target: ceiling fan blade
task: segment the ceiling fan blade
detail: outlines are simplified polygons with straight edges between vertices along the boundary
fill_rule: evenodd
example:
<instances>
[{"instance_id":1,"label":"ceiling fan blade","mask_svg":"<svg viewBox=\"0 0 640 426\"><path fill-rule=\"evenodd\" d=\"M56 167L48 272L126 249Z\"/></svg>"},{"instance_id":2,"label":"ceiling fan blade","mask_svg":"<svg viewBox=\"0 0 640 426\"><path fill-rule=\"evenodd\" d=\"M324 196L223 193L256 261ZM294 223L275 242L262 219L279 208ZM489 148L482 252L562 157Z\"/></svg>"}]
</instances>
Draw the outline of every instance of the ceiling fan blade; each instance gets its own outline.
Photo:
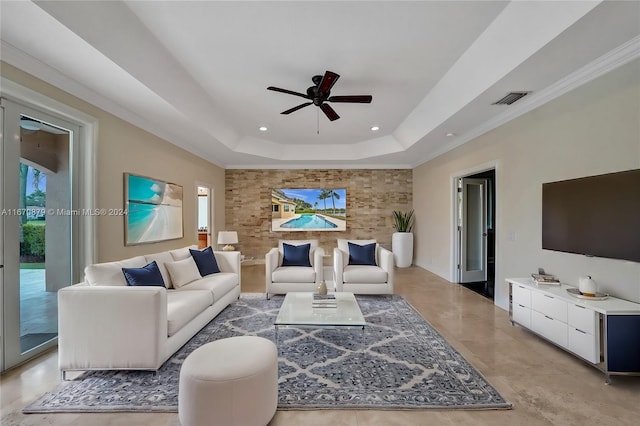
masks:
<instances>
[{"instance_id":1,"label":"ceiling fan blade","mask_svg":"<svg viewBox=\"0 0 640 426\"><path fill-rule=\"evenodd\" d=\"M331 102L354 103L372 103L372 95L348 95L346 96L332 96L327 99L327 101Z\"/></svg>"},{"instance_id":2,"label":"ceiling fan blade","mask_svg":"<svg viewBox=\"0 0 640 426\"><path fill-rule=\"evenodd\" d=\"M279 92L296 96L302 97L306 99L311 99L311 97L306 94L301 93L285 89L284 89L271 86L266 89L269 90Z\"/></svg>"},{"instance_id":3,"label":"ceiling fan blade","mask_svg":"<svg viewBox=\"0 0 640 426\"><path fill-rule=\"evenodd\" d=\"M329 92L340 76L337 74L330 71L326 71L321 81L318 86L318 91L325 94L329 93Z\"/></svg>"},{"instance_id":4,"label":"ceiling fan blade","mask_svg":"<svg viewBox=\"0 0 640 426\"><path fill-rule=\"evenodd\" d=\"M312 102L306 102L308 103L304 103L285 111L281 112L281 114L289 114L312 104Z\"/></svg>"},{"instance_id":5,"label":"ceiling fan blade","mask_svg":"<svg viewBox=\"0 0 640 426\"><path fill-rule=\"evenodd\" d=\"M340 117L331 106L325 103L324 103L319 106L320 108L325 114L330 121L334 121L340 118Z\"/></svg>"}]
</instances>

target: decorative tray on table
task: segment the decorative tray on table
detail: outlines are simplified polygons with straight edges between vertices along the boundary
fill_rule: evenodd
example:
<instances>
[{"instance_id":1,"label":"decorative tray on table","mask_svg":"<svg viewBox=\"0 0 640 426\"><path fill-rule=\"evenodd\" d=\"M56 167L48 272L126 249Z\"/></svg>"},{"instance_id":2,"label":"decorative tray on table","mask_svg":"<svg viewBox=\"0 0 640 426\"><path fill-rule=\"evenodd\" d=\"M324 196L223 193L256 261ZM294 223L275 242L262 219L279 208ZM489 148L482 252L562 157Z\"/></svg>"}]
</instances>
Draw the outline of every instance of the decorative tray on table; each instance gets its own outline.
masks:
<instances>
[{"instance_id":1,"label":"decorative tray on table","mask_svg":"<svg viewBox=\"0 0 640 426\"><path fill-rule=\"evenodd\" d=\"M580 292L579 289L575 288L570 288L566 290L571 295L581 299L590 300L603 300L608 299L609 295L605 293L596 292L595 295L588 295Z\"/></svg>"}]
</instances>

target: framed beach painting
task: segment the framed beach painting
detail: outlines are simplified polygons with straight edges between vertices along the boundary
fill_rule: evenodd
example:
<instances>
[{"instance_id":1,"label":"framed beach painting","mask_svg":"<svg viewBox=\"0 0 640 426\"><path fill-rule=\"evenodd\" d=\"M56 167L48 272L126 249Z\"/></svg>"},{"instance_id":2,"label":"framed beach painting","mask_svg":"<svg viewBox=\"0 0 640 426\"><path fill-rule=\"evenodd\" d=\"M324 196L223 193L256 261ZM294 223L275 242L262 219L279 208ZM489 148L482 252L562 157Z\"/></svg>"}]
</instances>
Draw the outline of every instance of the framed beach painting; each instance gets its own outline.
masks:
<instances>
[{"instance_id":1,"label":"framed beach painting","mask_svg":"<svg viewBox=\"0 0 640 426\"><path fill-rule=\"evenodd\" d=\"M125 189L125 208L128 212L125 216L125 245L134 245L183 238L183 190L182 186L147 177L126 173L124 177Z\"/></svg>"},{"instance_id":2,"label":"framed beach painting","mask_svg":"<svg viewBox=\"0 0 640 426\"><path fill-rule=\"evenodd\" d=\"M326 188L298 189L290 188L272 189L272 201L271 205L272 217L272 231L346 231L346 189Z\"/></svg>"}]
</instances>

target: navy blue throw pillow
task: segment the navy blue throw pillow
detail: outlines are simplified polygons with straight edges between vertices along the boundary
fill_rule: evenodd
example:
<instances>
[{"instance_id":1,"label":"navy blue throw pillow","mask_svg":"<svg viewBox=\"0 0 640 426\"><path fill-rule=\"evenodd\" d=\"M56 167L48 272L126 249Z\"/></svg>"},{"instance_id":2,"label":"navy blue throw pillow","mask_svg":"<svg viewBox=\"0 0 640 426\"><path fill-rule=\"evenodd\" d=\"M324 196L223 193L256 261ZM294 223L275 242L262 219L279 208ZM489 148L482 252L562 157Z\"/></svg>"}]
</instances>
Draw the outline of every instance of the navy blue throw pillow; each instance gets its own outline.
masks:
<instances>
[{"instance_id":1,"label":"navy blue throw pillow","mask_svg":"<svg viewBox=\"0 0 640 426\"><path fill-rule=\"evenodd\" d=\"M154 261L141 268L122 268L123 273L129 286L165 286L165 284L156 261Z\"/></svg>"},{"instance_id":2,"label":"navy blue throw pillow","mask_svg":"<svg viewBox=\"0 0 640 426\"><path fill-rule=\"evenodd\" d=\"M201 251L190 249L189 250L195 262L202 277L215 273L219 273L220 271L219 267L211 246L210 246Z\"/></svg>"},{"instance_id":3,"label":"navy blue throw pillow","mask_svg":"<svg viewBox=\"0 0 640 426\"><path fill-rule=\"evenodd\" d=\"M299 266L312 267L309 259L310 248L311 244L309 243L295 246L283 242L283 257L282 266Z\"/></svg>"},{"instance_id":4,"label":"navy blue throw pillow","mask_svg":"<svg viewBox=\"0 0 640 426\"><path fill-rule=\"evenodd\" d=\"M349 252L349 265L366 265L377 266L375 257L376 249L376 243L372 243L364 245L359 245L354 243L348 242Z\"/></svg>"}]
</instances>

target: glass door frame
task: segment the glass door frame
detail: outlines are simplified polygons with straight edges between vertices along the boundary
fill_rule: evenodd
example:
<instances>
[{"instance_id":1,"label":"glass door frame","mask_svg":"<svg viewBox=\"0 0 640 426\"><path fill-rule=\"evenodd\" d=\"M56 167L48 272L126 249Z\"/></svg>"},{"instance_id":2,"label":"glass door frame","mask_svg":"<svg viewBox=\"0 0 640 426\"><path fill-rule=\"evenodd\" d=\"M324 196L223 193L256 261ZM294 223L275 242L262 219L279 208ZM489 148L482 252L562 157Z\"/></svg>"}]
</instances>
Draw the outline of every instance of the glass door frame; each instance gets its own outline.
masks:
<instances>
[{"instance_id":1,"label":"glass door frame","mask_svg":"<svg viewBox=\"0 0 640 426\"><path fill-rule=\"evenodd\" d=\"M71 131L70 147L71 191L71 209L95 209L97 196L95 188L96 176L95 157L97 134L97 119L71 107L0 76L2 90L0 102L3 111L2 124L3 150L0 158L3 180L1 192L2 200L2 208L9 208L7 199L17 191L18 174L9 182L5 179L6 165L13 161L17 164L19 156L15 144L8 143L10 138L20 138L20 115L25 114ZM2 344L0 358L0 370L3 371L23 363L57 345L57 338L24 353L20 349L20 318L19 313L20 291L17 285L9 286L10 282L19 282L19 254L14 248L14 254L9 255L8 249L17 239L15 227L13 236L8 237L6 232L2 233L3 256L2 281L0 296L2 320ZM84 266L95 262L97 245L95 240L96 220L95 216L74 216L71 225L72 245L72 279L69 285L82 281ZM2 216L0 220L3 232L8 230L7 216ZM12 272L5 266L10 262L17 264L18 270ZM6 192L14 185L13 194Z\"/></svg>"}]
</instances>

